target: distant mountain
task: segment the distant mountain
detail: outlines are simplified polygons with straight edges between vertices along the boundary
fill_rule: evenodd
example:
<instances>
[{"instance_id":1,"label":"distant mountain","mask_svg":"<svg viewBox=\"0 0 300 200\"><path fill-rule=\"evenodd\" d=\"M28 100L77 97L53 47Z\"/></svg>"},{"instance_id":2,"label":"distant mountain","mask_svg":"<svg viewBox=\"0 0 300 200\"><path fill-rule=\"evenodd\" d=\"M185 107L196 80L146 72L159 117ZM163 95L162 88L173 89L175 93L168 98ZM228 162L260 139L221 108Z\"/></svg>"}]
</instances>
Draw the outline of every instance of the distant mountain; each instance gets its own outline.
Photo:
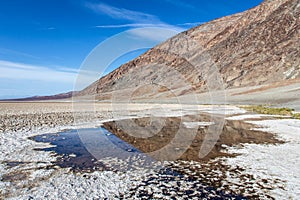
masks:
<instances>
[{"instance_id":1,"label":"distant mountain","mask_svg":"<svg viewBox=\"0 0 300 200\"><path fill-rule=\"evenodd\" d=\"M300 78L300 0L266 0L260 5L247 11L215 20L181 33L161 44L153 48L137 58L125 64L92 84L77 94L80 95L96 95L98 100L111 98L113 94L123 91L125 96L130 92L131 98L143 99L176 96L190 93L207 91L207 77L212 64L220 74L225 88L234 88L248 86L253 86Z\"/></svg>"},{"instance_id":2,"label":"distant mountain","mask_svg":"<svg viewBox=\"0 0 300 200\"><path fill-rule=\"evenodd\" d=\"M73 94L76 94L76 91L75 93L73 92L66 92L68 93L63 93L55 95L47 96L35 96L23 98L9 99L0 100L1 101L36 101L53 100L57 100L62 99L71 98Z\"/></svg>"}]
</instances>

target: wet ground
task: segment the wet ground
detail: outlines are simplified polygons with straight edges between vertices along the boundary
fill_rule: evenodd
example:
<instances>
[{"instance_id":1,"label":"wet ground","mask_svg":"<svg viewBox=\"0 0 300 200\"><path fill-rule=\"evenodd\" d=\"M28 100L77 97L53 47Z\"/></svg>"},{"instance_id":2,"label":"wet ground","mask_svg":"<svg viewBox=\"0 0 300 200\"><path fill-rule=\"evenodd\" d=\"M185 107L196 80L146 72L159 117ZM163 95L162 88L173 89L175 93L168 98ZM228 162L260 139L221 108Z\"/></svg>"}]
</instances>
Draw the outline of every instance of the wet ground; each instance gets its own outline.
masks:
<instances>
[{"instance_id":1,"label":"wet ground","mask_svg":"<svg viewBox=\"0 0 300 200\"><path fill-rule=\"evenodd\" d=\"M60 167L65 168L70 168L74 171L81 171L104 170L109 170L106 167L91 155L82 143L78 134L76 130L67 130L64 132L40 135L29 138L37 142L41 142L48 143L55 146L41 149L34 149L40 151L47 151L54 152L57 159L53 164ZM100 131L98 128L97 130L100 135Z\"/></svg>"},{"instance_id":2,"label":"wet ground","mask_svg":"<svg viewBox=\"0 0 300 200\"><path fill-rule=\"evenodd\" d=\"M281 143L273 134L265 132L252 130L256 127L243 121L233 120L225 120L220 116L215 115L215 116L201 114L203 115L187 115L182 117L154 118L153 117L149 118L129 119L104 123L103 127L124 141L134 146L141 151L159 160L165 161L166 160L206 161L223 156L235 156L223 152L227 146L241 145L245 143L266 144L272 144ZM208 152L201 157L200 157L201 152ZM148 137L141 137L146 135Z\"/></svg>"},{"instance_id":3,"label":"wet ground","mask_svg":"<svg viewBox=\"0 0 300 200\"><path fill-rule=\"evenodd\" d=\"M256 131L252 130L254 126L242 121L237 121L225 120L224 125L218 134L213 137L208 137L209 134L213 135L216 130L211 128L217 123L208 121L210 118L206 115L198 116L170 117L164 118L160 117L128 119L108 122L104 123L103 127L99 128L72 130L68 130L59 133L43 134L29 138L37 142L51 143L52 147L34 150L55 152L57 158L56 165L65 168L71 168L75 171L112 170L123 170L114 166L106 166L99 161L114 158L121 160L132 166L136 164L141 167L146 167L146 163L156 163L160 161L174 161L178 160L189 161L206 161L223 156L235 156L225 153L226 146L241 145L244 143L269 144L281 143L273 134L260 131ZM209 153L203 157L199 157L200 151L207 141L211 142L211 149ZM17 165L18 163L11 162L7 165ZM137 164L142 158L143 160L142 164Z\"/></svg>"},{"instance_id":4,"label":"wet ground","mask_svg":"<svg viewBox=\"0 0 300 200\"><path fill-rule=\"evenodd\" d=\"M54 152L57 159L53 164L62 168L69 168L75 172L112 171L123 171L150 168L153 172L147 175L144 180L121 197L126 198L136 197L144 199L169 197L172 199L179 198L236 199L244 199L243 195L244 191L253 198L257 196L256 191L251 189L251 185L246 188L241 186L240 193L234 192L230 185L226 186L220 184L226 173L234 173L238 174L244 169L230 169L219 162L211 161L215 158L225 156L236 156L225 153L224 149L228 146L237 146L246 143L269 144L282 143L274 138L274 134L251 130L254 126L241 121L235 121L227 120L223 121L224 125L218 137L207 137L207 135L213 133L220 122L216 117L212 118L207 115L193 115L189 116L161 118L163 117L139 118L107 122L101 128L70 130L58 133L40 135L29 138L38 142L51 143L53 147L35 150ZM207 140L215 144L211 149L210 153L201 158L199 157L200 149ZM244 177L246 181L252 181L254 177ZM8 163L8 165L14 165L19 163ZM163 160L168 162L163 164Z\"/></svg>"},{"instance_id":5,"label":"wet ground","mask_svg":"<svg viewBox=\"0 0 300 200\"><path fill-rule=\"evenodd\" d=\"M186 170L181 170L174 165L170 164L157 166L152 161L150 166L154 168L152 173L147 174L143 181L118 198L122 199L122 198L126 199L135 197L140 199L161 198L168 196L172 199L183 198L193 198L224 199L228 198L241 199L246 199L240 195L226 192L216 188L197 176L190 175ZM102 128L103 129L86 129L81 131L89 131L93 130L96 134L105 135L105 138L122 149L122 151L129 152L126 158L117 154L118 162L125 162L127 163L121 167L113 164L106 165L107 161L102 162L94 157L85 147L77 131L68 131L60 133L41 135L31 138L38 142L46 142L56 146L43 149L35 149L41 151L54 151L58 160L53 163L53 166L58 166L64 168L69 168L74 172L79 173L90 172L98 170L107 171L112 171L125 170L124 166L128 170L128 165L132 167L129 168L131 171L136 164L137 163L129 165L129 162L134 162L133 158L140 154L140 158L149 158L141 152L132 146ZM149 165L144 165L143 161L143 166L137 165L140 167L149 167ZM7 180L12 176L3 177ZM15 179L21 177L13 175ZM103 155L103 159L108 158ZM112 159L111 162L115 162Z\"/></svg>"}]
</instances>

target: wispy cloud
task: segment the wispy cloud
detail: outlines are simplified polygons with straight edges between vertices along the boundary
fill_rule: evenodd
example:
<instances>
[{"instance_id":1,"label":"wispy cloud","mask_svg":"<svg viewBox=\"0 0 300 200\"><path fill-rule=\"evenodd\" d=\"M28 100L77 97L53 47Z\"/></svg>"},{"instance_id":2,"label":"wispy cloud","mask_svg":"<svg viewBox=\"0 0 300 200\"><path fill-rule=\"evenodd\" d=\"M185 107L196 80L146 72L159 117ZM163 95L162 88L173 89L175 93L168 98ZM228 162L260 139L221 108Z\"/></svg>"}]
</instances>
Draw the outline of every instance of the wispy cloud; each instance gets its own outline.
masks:
<instances>
[{"instance_id":1,"label":"wispy cloud","mask_svg":"<svg viewBox=\"0 0 300 200\"><path fill-rule=\"evenodd\" d=\"M196 26L206 23L204 22L189 22L185 23L177 24L179 26Z\"/></svg>"},{"instance_id":2,"label":"wispy cloud","mask_svg":"<svg viewBox=\"0 0 300 200\"><path fill-rule=\"evenodd\" d=\"M73 90L76 79L78 72L79 71L71 68L61 67L53 67L41 66L29 64L13 62L4 60L0 60L0 99L7 98L12 98L25 97L39 95L47 95L60 93Z\"/></svg>"},{"instance_id":3,"label":"wispy cloud","mask_svg":"<svg viewBox=\"0 0 300 200\"><path fill-rule=\"evenodd\" d=\"M172 29L166 30L168 29L161 29L154 27L156 28L143 28L133 29L129 31L129 34L133 36L137 37L144 40L145 41L150 41L155 42L155 45L159 44L159 43L164 41L174 36L180 32L180 31Z\"/></svg>"},{"instance_id":4,"label":"wispy cloud","mask_svg":"<svg viewBox=\"0 0 300 200\"><path fill-rule=\"evenodd\" d=\"M94 26L97 28L142 28L151 27L162 28L173 29L179 31L184 31L185 29L178 25L172 25L165 23L132 23L128 24L121 24L103 25ZM184 26L188 26L186 25L181 25Z\"/></svg>"},{"instance_id":5,"label":"wispy cloud","mask_svg":"<svg viewBox=\"0 0 300 200\"><path fill-rule=\"evenodd\" d=\"M97 28L111 29L114 28L141 28L150 27L165 28L174 29L179 31L183 31L189 28L200 25L206 23L204 22L186 22L188 23L183 23L172 25L164 23L158 24L140 23L136 23L120 24L102 25L94 26Z\"/></svg>"},{"instance_id":6,"label":"wispy cloud","mask_svg":"<svg viewBox=\"0 0 300 200\"><path fill-rule=\"evenodd\" d=\"M137 11L130 10L123 8L118 8L107 4L101 3L96 3L98 4L92 3L86 3L86 6L91 9L98 13L106 15L116 19L121 19L130 21L135 22L141 23L156 22L160 22L160 20L155 16L150 14Z\"/></svg>"},{"instance_id":7,"label":"wispy cloud","mask_svg":"<svg viewBox=\"0 0 300 200\"><path fill-rule=\"evenodd\" d=\"M76 78L77 73L76 72L71 70L71 68L68 72L66 68L58 68L54 69L42 66L31 65L22 63L10 62L11 61L0 60L0 78L3 78L13 80L32 80L46 82L53 82L58 83L56 82L65 83L73 83L75 78Z\"/></svg>"},{"instance_id":8,"label":"wispy cloud","mask_svg":"<svg viewBox=\"0 0 300 200\"><path fill-rule=\"evenodd\" d=\"M131 23L117 24L97 25L96 28L133 28L154 27L158 27L172 29L179 31L184 31L188 26L188 28L201 24L202 22L185 23L172 25L164 22L160 20L157 16L150 14L142 12L130 10L123 8L118 8L107 4L101 3L86 3L86 7L100 14L106 15L112 18L117 19L125 20ZM185 5L185 7L191 7L191 5L187 4L186 3L179 0L174 1L176 2L169 1L177 5Z\"/></svg>"},{"instance_id":9,"label":"wispy cloud","mask_svg":"<svg viewBox=\"0 0 300 200\"><path fill-rule=\"evenodd\" d=\"M0 47L0 56L1 54L4 55L15 55L29 58L38 59L39 59L39 57L26 53L19 51L11 49L3 48Z\"/></svg>"},{"instance_id":10,"label":"wispy cloud","mask_svg":"<svg viewBox=\"0 0 300 200\"><path fill-rule=\"evenodd\" d=\"M112 18L117 19L125 20L129 22L130 23L118 24L98 25L97 28L133 28L154 27L159 27L163 28L174 29L179 31L183 31L184 29L182 27L174 25L169 24L160 20L157 16L150 14L142 12L131 10L130 10L123 8L118 8L107 4L101 3L86 3L86 6L96 12L100 14L106 15Z\"/></svg>"},{"instance_id":11,"label":"wispy cloud","mask_svg":"<svg viewBox=\"0 0 300 200\"><path fill-rule=\"evenodd\" d=\"M95 27L100 28L134 28L147 27L160 26L164 26L167 24L157 24L141 23L131 23L129 24L121 24L105 25L99 25Z\"/></svg>"}]
</instances>

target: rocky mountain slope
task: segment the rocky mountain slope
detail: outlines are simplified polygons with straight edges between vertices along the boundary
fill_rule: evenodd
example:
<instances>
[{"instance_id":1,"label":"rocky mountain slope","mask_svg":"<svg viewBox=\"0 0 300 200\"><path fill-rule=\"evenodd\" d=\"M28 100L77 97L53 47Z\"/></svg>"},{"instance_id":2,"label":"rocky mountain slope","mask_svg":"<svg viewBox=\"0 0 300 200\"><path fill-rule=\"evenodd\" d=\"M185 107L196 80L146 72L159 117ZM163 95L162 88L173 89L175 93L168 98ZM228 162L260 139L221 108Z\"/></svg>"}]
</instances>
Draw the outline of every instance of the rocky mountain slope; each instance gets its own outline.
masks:
<instances>
[{"instance_id":1,"label":"rocky mountain slope","mask_svg":"<svg viewBox=\"0 0 300 200\"><path fill-rule=\"evenodd\" d=\"M137 58L121 66L109 74L103 77L79 93L79 95L96 95L98 100L113 98L121 98L129 95L131 99L162 98L178 96L195 92L200 93L212 89L233 88L266 84L287 80L300 78L300 0L266 0L260 5L247 11L215 20L181 33L148 51Z\"/></svg>"}]
</instances>

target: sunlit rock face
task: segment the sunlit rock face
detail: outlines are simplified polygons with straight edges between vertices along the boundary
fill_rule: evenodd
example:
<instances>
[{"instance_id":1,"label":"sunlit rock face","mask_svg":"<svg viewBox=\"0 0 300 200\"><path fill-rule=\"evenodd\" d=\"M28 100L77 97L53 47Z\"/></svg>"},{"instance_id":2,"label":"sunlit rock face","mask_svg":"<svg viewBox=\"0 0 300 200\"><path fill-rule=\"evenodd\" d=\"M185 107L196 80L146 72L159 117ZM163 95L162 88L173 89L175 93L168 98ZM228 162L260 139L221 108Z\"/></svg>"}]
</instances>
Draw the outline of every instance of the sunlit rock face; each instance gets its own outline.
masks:
<instances>
[{"instance_id":1,"label":"sunlit rock face","mask_svg":"<svg viewBox=\"0 0 300 200\"><path fill-rule=\"evenodd\" d=\"M298 0L266 0L260 5L247 11L215 20L191 29L176 36L159 45L100 79L78 94L80 95L97 94L99 100L108 99L112 97L111 91L121 91L128 95L128 88L131 88L131 99L148 99L178 96L195 92L207 91L207 74L213 65L220 75L226 88L231 88L260 85L287 80L298 80L300 76L300 53L299 49L300 43L300 8ZM122 97L122 93L118 97Z\"/></svg>"}]
</instances>

